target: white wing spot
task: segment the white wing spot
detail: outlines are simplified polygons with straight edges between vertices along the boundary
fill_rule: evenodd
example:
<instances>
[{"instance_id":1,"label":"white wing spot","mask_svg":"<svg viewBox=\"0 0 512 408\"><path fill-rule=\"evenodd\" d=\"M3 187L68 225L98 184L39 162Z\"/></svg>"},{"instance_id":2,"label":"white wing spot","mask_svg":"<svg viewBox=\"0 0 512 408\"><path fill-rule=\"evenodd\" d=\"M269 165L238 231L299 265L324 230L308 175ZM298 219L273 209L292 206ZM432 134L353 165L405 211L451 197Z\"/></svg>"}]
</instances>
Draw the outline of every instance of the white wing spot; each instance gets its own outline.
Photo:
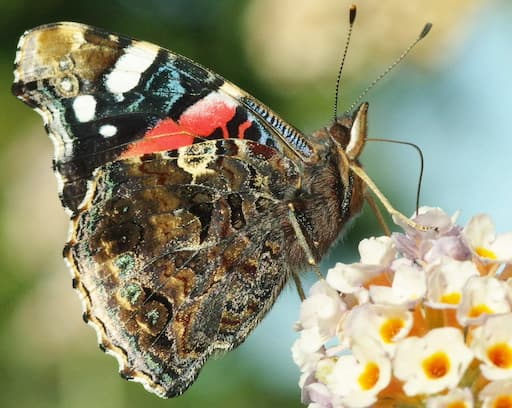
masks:
<instances>
[{"instance_id":1,"label":"white wing spot","mask_svg":"<svg viewBox=\"0 0 512 408\"><path fill-rule=\"evenodd\" d=\"M71 78L65 77L60 80L60 86L64 91L69 92L73 89L73 85L70 79Z\"/></svg>"},{"instance_id":2,"label":"white wing spot","mask_svg":"<svg viewBox=\"0 0 512 408\"><path fill-rule=\"evenodd\" d=\"M96 102L95 98L91 95L81 95L76 97L73 103L73 107L76 117L79 122L87 122L92 120L95 116Z\"/></svg>"},{"instance_id":3,"label":"white wing spot","mask_svg":"<svg viewBox=\"0 0 512 408\"><path fill-rule=\"evenodd\" d=\"M118 59L112 72L107 75L105 83L108 90L115 94L127 92L135 87L138 83L142 73L148 69L155 59L158 53L158 48L150 44L142 42L134 42L134 44L128 47L123 55Z\"/></svg>"},{"instance_id":4,"label":"white wing spot","mask_svg":"<svg viewBox=\"0 0 512 408\"><path fill-rule=\"evenodd\" d=\"M109 124L104 124L106 125L102 125L99 129L99 132L103 137L108 138L114 136L117 132L117 127L113 125Z\"/></svg>"}]
</instances>

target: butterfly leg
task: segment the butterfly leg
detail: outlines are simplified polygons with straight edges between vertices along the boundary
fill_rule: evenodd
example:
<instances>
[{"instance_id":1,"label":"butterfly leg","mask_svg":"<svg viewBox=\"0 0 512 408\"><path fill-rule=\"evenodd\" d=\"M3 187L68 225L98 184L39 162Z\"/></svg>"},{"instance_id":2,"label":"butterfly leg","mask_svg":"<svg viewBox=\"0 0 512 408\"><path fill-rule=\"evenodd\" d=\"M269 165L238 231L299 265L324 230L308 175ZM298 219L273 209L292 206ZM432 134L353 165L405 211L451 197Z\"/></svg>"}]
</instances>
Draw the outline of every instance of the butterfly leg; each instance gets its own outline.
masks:
<instances>
[{"instance_id":1,"label":"butterfly leg","mask_svg":"<svg viewBox=\"0 0 512 408\"><path fill-rule=\"evenodd\" d=\"M308 244L304 235L303 234L297 219L295 215L295 209L292 203L288 204L289 209L288 213L290 222L295 233L297 239L300 246L304 251L306 255L308 264L312 266L316 265L316 262L313 256L310 248Z\"/></svg>"},{"instance_id":2,"label":"butterfly leg","mask_svg":"<svg viewBox=\"0 0 512 408\"><path fill-rule=\"evenodd\" d=\"M384 233L386 236L390 236L391 234L389 227L386 222L380 209L372 196L367 192L365 192L365 199L368 203L375 215L378 221L378 222L382 228Z\"/></svg>"},{"instance_id":3,"label":"butterfly leg","mask_svg":"<svg viewBox=\"0 0 512 408\"><path fill-rule=\"evenodd\" d=\"M299 297L302 303L302 301L304 301L306 297L305 294L304 290L302 286L300 278L296 272L292 272L292 277L294 281Z\"/></svg>"},{"instance_id":4,"label":"butterfly leg","mask_svg":"<svg viewBox=\"0 0 512 408\"><path fill-rule=\"evenodd\" d=\"M295 210L293 204L289 203L288 205L289 209L288 214L291 225L295 233L298 242L300 246L304 251L306 255L309 264L315 272L319 279L325 279L321 273L320 269L313 256L310 248L295 215ZM294 274L294 279L295 283L300 282L299 277ZM303 295L304 293L303 288L296 287L299 292L299 297L301 289Z\"/></svg>"}]
</instances>

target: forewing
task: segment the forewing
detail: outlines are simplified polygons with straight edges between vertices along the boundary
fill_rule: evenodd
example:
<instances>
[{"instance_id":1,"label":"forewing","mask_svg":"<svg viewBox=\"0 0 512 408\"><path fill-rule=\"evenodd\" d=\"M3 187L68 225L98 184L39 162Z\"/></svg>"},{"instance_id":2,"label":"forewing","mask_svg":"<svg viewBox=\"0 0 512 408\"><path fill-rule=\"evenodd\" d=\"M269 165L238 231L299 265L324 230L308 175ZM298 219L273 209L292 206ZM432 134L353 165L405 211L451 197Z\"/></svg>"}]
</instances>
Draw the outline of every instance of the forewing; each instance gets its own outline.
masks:
<instances>
[{"instance_id":1,"label":"forewing","mask_svg":"<svg viewBox=\"0 0 512 408\"><path fill-rule=\"evenodd\" d=\"M171 152L124 159L101 167L95 174L92 191L82 209L73 219L74 232L65 252L74 272L74 282L85 302L87 320L96 328L102 347L117 356L123 376L143 383L149 390L165 397L178 395L191 385L205 361L214 351L231 349L242 342L271 306L290 274L285 244L291 237L286 231L288 209L285 203L294 195L300 184L296 166L274 150L251 141L229 139L200 143Z\"/></svg>"},{"instance_id":2,"label":"forewing","mask_svg":"<svg viewBox=\"0 0 512 408\"><path fill-rule=\"evenodd\" d=\"M295 129L281 120L265 106L216 74L183 57L149 43L109 33L93 27L75 23L56 23L29 30L20 40L15 65L15 80L13 92L42 115L55 147L54 169L58 178L61 200L64 206L73 214L86 198L89 182L95 169L109 162L148 153L172 150L208 139L234 138L252 140L275 149L296 161L312 160L314 151L306 139Z\"/></svg>"}]
</instances>

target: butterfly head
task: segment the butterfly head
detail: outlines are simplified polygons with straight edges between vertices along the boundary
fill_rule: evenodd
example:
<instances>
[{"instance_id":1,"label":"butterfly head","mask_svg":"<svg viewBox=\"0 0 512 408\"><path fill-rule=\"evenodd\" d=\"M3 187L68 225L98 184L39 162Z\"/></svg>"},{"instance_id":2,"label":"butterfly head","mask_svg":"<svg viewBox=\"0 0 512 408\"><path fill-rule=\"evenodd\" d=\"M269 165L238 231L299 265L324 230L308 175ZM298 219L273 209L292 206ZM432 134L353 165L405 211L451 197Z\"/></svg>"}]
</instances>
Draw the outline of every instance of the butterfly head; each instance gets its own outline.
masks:
<instances>
[{"instance_id":1,"label":"butterfly head","mask_svg":"<svg viewBox=\"0 0 512 408\"><path fill-rule=\"evenodd\" d=\"M367 123L368 103L365 102L359 105L353 113L343 115L337 118L327 130L328 136L330 138L331 152L335 154L334 160L336 164L341 185L344 192L343 206L343 220L345 221L361 211L364 199L365 185L363 179L354 173L354 168L361 169L358 159L364 147L367 137Z\"/></svg>"},{"instance_id":2,"label":"butterfly head","mask_svg":"<svg viewBox=\"0 0 512 408\"><path fill-rule=\"evenodd\" d=\"M367 138L367 121L368 103L365 102L360 105L352 114L339 117L337 119L332 125L329 130L329 134L338 148L339 153L350 162L357 160L363 149Z\"/></svg>"}]
</instances>

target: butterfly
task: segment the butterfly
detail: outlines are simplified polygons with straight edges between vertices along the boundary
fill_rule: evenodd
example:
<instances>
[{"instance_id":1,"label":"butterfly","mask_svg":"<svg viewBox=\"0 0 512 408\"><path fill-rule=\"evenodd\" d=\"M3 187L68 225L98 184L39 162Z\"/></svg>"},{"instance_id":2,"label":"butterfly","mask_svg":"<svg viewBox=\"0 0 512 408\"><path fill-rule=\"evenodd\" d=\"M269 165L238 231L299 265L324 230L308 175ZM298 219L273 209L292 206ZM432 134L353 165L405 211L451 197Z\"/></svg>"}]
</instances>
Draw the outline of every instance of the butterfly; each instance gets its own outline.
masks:
<instances>
[{"instance_id":1,"label":"butterfly","mask_svg":"<svg viewBox=\"0 0 512 408\"><path fill-rule=\"evenodd\" d=\"M352 114L340 116L329 126L306 136L283 120L268 107L218 75L184 57L154 45L78 23L60 22L31 29L20 38L15 63L13 93L40 114L54 146L53 168L57 178L60 199L71 220L71 233L63 254L71 270L73 284L84 304L84 320L96 329L101 349L117 358L123 378L143 383L146 389L164 398L180 395L193 383L209 356L238 347L265 316L288 281L318 263L338 237L349 219L361 211L367 185L376 190L357 162L366 140L368 103L361 103Z\"/></svg>"}]
</instances>

